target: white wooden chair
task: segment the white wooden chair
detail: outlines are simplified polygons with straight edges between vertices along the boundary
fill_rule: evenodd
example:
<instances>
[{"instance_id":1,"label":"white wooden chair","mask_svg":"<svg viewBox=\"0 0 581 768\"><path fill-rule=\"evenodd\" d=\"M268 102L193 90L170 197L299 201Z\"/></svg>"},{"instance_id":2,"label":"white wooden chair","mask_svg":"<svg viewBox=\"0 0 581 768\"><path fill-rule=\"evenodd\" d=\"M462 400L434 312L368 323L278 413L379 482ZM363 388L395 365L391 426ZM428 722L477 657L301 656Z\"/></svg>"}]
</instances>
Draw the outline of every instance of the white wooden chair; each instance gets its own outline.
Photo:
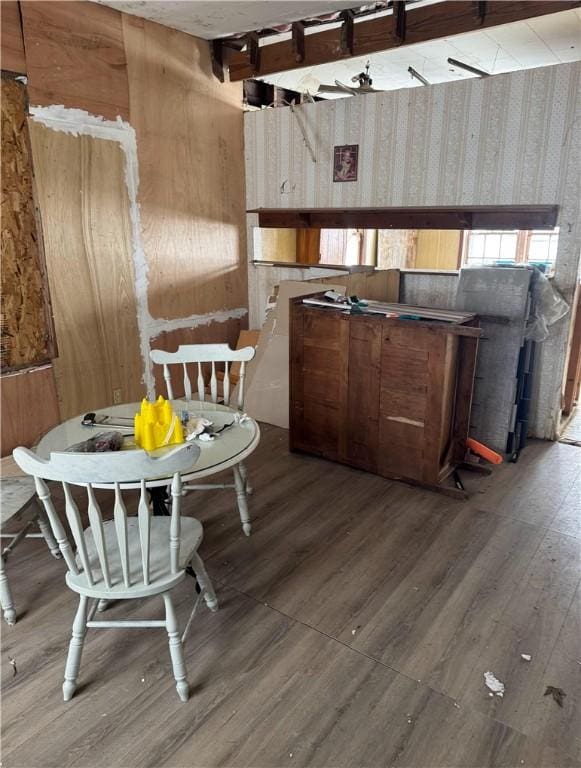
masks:
<instances>
[{"instance_id":1,"label":"white wooden chair","mask_svg":"<svg viewBox=\"0 0 581 768\"><path fill-rule=\"evenodd\" d=\"M3 473L0 483L1 520L2 538L11 538L10 542L2 551L0 557L0 603L6 623L11 626L16 623L16 610L6 571L6 562L9 555L24 538L34 538L38 536L44 538L51 553L57 558L61 557L60 551L51 531L44 511L37 502L35 485L33 479L29 477L16 476L6 477ZM6 533L4 528L14 526L18 522L20 530L14 533ZM34 534L29 532L36 522L40 530L40 534ZM13 461L7 456L2 462L3 468L6 461Z\"/></svg>"},{"instance_id":2,"label":"white wooden chair","mask_svg":"<svg viewBox=\"0 0 581 768\"><path fill-rule=\"evenodd\" d=\"M246 365L255 355L255 348L250 346L234 351L226 344L209 344L205 345L181 345L175 353L162 350L151 350L150 355L154 363L163 365L163 374L166 385L167 399L174 400L174 394L169 365L181 365L183 372L183 386L185 400L192 400L192 385L188 371L188 364L194 364L196 368L197 399L203 402L206 398L206 388L203 365L209 363L211 367L209 386L211 402L217 403L219 390L216 364L224 363L223 396L224 405L231 407L231 396L234 390L231 385L230 371L231 363L240 362L240 369L237 387L236 408L242 412L244 408L244 394ZM197 490L224 489L230 488L235 490L238 508L244 533L249 536L251 532L251 526L248 509L247 495L252 493L244 463L241 462L233 467L234 483L184 484L183 491Z\"/></svg>"},{"instance_id":3,"label":"white wooden chair","mask_svg":"<svg viewBox=\"0 0 581 768\"><path fill-rule=\"evenodd\" d=\"M64 677L63 692L65 701L70 700L76 688L82 650L87 628L165 628L168 634L170 653L178 695L183 702L190 696L182 645L202 596L211 611L217 610L218 604L213 588L197 551L203 536L202 526L197 519L180 516L181 496L180 472L190 468L199 454L198 446L185 444L159 458L154 458L142 450L98 454L52 453L49 460L43 460L26 448L16 448L13 453L15 461L27 473L34 476L36 488L67 566L66 582L70 589L79 594L79 605L75 616ZM93 621L99 601L139 599L160 594L165 604L165 620ZM185 569L189 564L193 568L201 591L195 602L183 635L179 633L170 591L185 578ZM172 477L172 517L152 517L147 496L148 478ZM52 501L46 479L61 482L64 491L66 516L76 549L74 553ZM94 492L95 487L108 488L114 497L113 519L105 522ZM83 531L80 513L71 491L71 484L86 486L89 527ZM141 485L136 515L128 516L123 494L124 487L135 487L136 481Z\"/></svg>"}]
</instances>

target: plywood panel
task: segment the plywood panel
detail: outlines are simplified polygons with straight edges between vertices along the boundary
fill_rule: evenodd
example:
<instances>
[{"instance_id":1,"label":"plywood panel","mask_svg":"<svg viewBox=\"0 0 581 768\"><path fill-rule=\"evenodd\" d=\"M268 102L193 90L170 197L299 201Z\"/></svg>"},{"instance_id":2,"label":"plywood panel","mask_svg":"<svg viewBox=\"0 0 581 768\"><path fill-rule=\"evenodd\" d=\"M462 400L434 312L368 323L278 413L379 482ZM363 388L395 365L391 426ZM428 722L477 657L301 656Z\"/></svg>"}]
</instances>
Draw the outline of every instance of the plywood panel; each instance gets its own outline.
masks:
<instances>
[{"instance_id":1,"label":"plywood panel","mask_svg":"<svg viewBox=\"0 0 581 768\"><path fill-rule=\"evenodd\" d=\"M1 81L2 191L1 216L1 248L2 256L1 289L2 312L0 317L1 339L0 357L3 370L48 362L50 358L50 325L45 307L45 292L42 257L33 198L33 174L26 119L26 92L24 84L3 76Z\"/></svg>"},{"instance_id":2,"label":"plywood panel","mask_svg":"<svg viewBox=\"0 0 581 768\"><path fill-rule=\"evenodd\" d=\"M143 366L140 356L131 250L128 198L124 178L124 157L119 143L84 136L74 137L31 122L31 135L41 211L44 223L46 255L59 355L54 364L62 418L112 404L116 388L123 401L138 399L145 393L142 382Z\"/></svg>"},{"instance_id":3,"label":"plywood panel","mask_svg":"<svg viewBox=\"0 0 581 768\"><path fill-rule=\"evenodd\" d=\"M108 7L89 2L61 2L57 0L42 2L28 0L21 4L29 83L30 102L34 105L63 104L67 107L79 108L114 120L118 116L129 118L129 102L126 63L120 13Z\"/></svg>"},{"instance_id":4,"label":"plywood panel","mask_svg":"<svg viewBox=\"0 0 581 768\"><path fill-rule=\"evenodd\" d=\"M138 18L123 15L123 24L130 88L130 120L137 133L140 174L140 199L145 253L149 264L149 304L152 317L173 319L200 313L247 306L246 239L244 195L244 159L242 121L242 91L240 85L220 84L212 75L208 44L185 34Z\"/></svg>"},{"instance_id":5,"label":"plywood panel","mask_svg":"<svg viewBox=\"0 0 581 768\"><path fill-rule=\"evenodd\" d=\"M26 64L20 14L18 4L15 0L4 0L0 3L1 37L1 69L21 74L26 74Z\"/></svg>"},{"instance_id":6,"label":"plywood panel","mask_svg":"<svg viewBox=\"0 0 581 768\"><path fill-rule=\"evenodd\" d=\"M2 422L1 441L1 456L8 456L17 445L31 447L52 427L59 423L59 415L53 368L49 365L44 367L2 376L0 382Z\"/></svg>"}]
</instances>

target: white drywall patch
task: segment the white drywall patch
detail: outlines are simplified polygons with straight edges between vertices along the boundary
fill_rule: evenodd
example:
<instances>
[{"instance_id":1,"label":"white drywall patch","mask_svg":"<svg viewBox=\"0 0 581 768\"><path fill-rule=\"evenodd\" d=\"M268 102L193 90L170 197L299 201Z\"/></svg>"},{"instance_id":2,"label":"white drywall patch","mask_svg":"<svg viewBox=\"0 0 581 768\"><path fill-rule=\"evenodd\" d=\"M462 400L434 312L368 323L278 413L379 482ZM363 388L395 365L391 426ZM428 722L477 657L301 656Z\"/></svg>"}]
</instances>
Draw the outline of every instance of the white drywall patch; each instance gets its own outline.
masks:
<instances>
[{"instance_id":1,"label":"white drywall patch","mask_svg":"<svg viewBox=\"0 0 581 768\"><path fill-rule=\"evenodd\" d=\"M138 326L140 341L140 348L144 371L142 379L149 397L154 396L155 389L152 363L149 356L150 342L164 332L206 325L213 322L224 322L230 319L241 318L247 314L247 308L241 308L191 316L174 320L156 319L151 316L148 305L148 266L142 242L139 204L137 200L139 181L137 147L135 130L131 125L118 117L116 121L107 120L80 109L68 108L61 105L52 105L45 107L30 107L29 112L31 119L53 130L64 132L75 136L86 135L100 139L119 142L125 154L125 179L128 192L132 233L132 258L134 271Z\"/></svg>"},{"instance_id":2,"label":"white drywall patch","mask_svg":"<svg viewBox=\"0 0 581 768\"><path fill-rule=\"evenodd\" d=\"M208 325L215 322L224 322L231 319L238 319L247 315L249 311L245 308L237 308L235 309L188 316L189 317L174 319L150 319L147 327L149 339L152 341L162 333L171 331Z\"/></svg>"}]
</instances>

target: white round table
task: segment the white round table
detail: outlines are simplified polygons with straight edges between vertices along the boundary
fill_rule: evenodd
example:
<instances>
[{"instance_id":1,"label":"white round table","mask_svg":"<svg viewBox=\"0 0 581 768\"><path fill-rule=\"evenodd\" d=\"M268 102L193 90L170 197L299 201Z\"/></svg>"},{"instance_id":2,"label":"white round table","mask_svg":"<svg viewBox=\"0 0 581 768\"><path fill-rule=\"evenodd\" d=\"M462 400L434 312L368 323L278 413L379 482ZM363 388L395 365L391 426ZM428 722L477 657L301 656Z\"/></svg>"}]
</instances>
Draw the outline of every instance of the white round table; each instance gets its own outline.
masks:
<instances>
[{"instance_id":1,"label":"white round table","mask_svg":"<svg viewBox=\"0 0 581 768\"><path fill-rule=\"evenodd\" d=\"M191 470L182 474L183 483L189 483L217 473L237 465L254 451L260 440L260 430L257 422L249 418L242 423L234 425L226 429L209 442L202 441L196 438L195 443L200 447L200 455ZM119 429L115 426L105 423L90 427L82 426L83 413L50 430L37 444L35 451L40 457L48 459L51 452L63 451L73 445L105 431L118 431L122 434L129 434L133 429ZM184 410L193 418L202 417L212 421L215 429L231 423L238 411L223 405L198 401L174 400L171 405L179 418ZM116 417L133 418L142 405L138 402L114 406L96 411L96 421L100 416L108 415L114 423ZM132 435L124 439L123 450L136 448ZM169 480L166 476L149 483L153 486L165 486ZM140 488L140 483L124 484L126 488Z\"/></svg>"}]
</instances>

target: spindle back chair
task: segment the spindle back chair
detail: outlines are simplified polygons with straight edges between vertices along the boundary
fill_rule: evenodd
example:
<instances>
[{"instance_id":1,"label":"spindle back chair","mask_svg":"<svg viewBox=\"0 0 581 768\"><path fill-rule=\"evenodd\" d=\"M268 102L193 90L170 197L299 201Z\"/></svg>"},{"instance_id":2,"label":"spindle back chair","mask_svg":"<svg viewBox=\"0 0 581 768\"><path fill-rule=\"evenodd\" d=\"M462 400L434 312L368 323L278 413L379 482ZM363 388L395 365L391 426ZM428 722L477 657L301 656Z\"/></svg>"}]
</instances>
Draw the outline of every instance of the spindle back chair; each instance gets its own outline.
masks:
<instances>
[{"instance_id":1,"label":"spindle back chair","mask_svg":"<svg viewBox=\"0 0 581 768\"><path fill-rule=\"evenodd\" d=\"M246 369L246 365L255 355L255 348L250 346L237 350L233 350L226 344L203 344L201 345L180 345L176 352L168 352L164 350L152 350L150 354L151 358L154 363L163 365L163 374L166 386L168 399L174 400L174 393L171 376L170 365L181 364L183 371L183 380L184 396L186 400L192 400L192 386L188 371L188 364L194 364L196 368L197 399L202 402L206 400L205 382L203 364L211 363L210 388L210 398L213 403L218 402L218 381L216 363L224 363L223 394L223 401L225 405L230 405L230 399L232 392L230 373L232 362L240 362L240 371L238 377L238 393L236 407L242 412L244 405L244 393Z\"/></svg>"},{"instance_id":2,"label":"spindle back chair","mask_svg":"<svg viewBox=\"0 0 581 768\"><path fill-rule=\"evenodd\" d=\"M175 353L162 350L151 350L150 357L154 363L163 365L163 372L168 399L173 400L174 396L170 369L170 365L181 365L183 370L183 384L185 401L192 400L192 386L188 371L188 365L195 364L197 375L197 399L203 403L206 399L205 382L203 365L211 363L211 372L209 385L211 402L216 403L219 398L216 363L224 363L223 401L226 406L231 405L230 401L233 390L231 386L231 363L240 362L240 369L237 386L236 408L241 412L244 407L246 365L255 355L256 350L251 345L234 351L226 344L203 344L201 345L180 345ZM251 525L249 517L247 497L253 491L248 483L246 468L243 461L233 467L234 483L184 484L183 489L184 493L191 490L235 489L238 509L244 533L249 536L251 532Z\"/></svg>"},{"instance_id":3,"label":"spindle back chair","mask_svg":"<svg viewBox=\"0 0 581 768\"><path fill-rule=\"evenodd\" d=\"M217 599L197 551L204 534L200 522L192 517L181 517L181 472L191 469L199 453L199 447L190 443L171 450L156 458L141 450L91 454L85 453L52 453L47 461L25 448L16 448L12 455L21 469L34 477L37 493L43 506L68 569L66 580L68 587L80 595L79 606L74 620L63 686L64 700L68 701L74 695L86 628L165 628L168 634L170 651L177 691L182 701L186 701L189 694L182 644L199 602L198 596L184 632L180 637L170 591L184 579L186 566L192 566L205 601L210 609L217 610ZM93 621L98 601L140 599L161 594L165 605L165 620ZM170 477L173 502L170 517L152 517L147 491L148 480ZM62 483L65 501L65 515L73 538L74 550L54 505L46 479ZM124 484L134 484L141 481L136 515L130 515L124 497ZM113 519L105 521L95 488L106 488L113 496ZM72 486L85 486L89 527L83 530L82 519Z\"/></svg>"}]
</instances>

